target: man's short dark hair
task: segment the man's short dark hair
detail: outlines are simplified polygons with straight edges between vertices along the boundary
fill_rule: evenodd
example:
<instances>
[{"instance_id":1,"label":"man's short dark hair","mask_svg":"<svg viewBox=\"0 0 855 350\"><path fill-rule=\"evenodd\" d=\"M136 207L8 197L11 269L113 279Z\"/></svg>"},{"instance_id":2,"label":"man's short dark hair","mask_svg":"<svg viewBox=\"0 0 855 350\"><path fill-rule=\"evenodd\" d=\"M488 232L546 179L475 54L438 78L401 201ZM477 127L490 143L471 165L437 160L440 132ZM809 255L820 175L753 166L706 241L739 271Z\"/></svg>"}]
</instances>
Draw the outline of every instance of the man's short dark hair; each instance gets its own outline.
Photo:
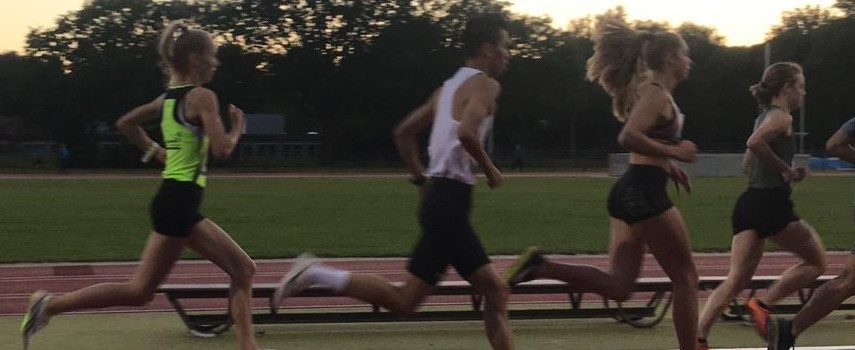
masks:
<instances>
[{"instance_id":1,"label":"man's short dark hair","mask_svg":"<svg viewBox=\"0 0 855 350\"><path fill-rule=\"evenodd\" d=\"M467 21L462 37L463 49L463 53L466 58L473 58L478 56L482 44L487 43L495 44L500 40L501 30L503 29L507 30L507 26L506 21L503 15L496 13L491 14L485 14L472 17Z\"/></svg>"}]
</instances>

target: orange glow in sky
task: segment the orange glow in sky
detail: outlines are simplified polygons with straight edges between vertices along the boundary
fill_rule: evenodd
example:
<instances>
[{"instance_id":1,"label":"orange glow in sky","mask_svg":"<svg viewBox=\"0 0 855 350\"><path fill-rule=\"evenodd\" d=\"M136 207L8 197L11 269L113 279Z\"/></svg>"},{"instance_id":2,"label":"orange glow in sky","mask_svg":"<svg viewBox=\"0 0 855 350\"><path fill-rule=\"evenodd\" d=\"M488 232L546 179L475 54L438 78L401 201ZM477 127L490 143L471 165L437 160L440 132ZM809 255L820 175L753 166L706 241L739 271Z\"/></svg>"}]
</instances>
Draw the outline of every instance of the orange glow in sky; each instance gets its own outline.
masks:
<instances>
[{"instance_id":1,"label":"orange glow in sky","mask_svg":"<svg viewBox=\"0 0 855 350\"><path fill-rule=\"evenodd\" d=\"M720 0L716 1L684 0L513 0L512 11L535 15L548 15L553 18L553 25L562 29L572 19L598 14L619 5L624 5L630 20L645 19L670 22L673 26L688 21L698 24L717 28L719 34L725 36L726 44L731 46L750 45L761 43L772 26L779 23L782 12L807 5L831 6L835 0ZM84 0L0 0L0 52L11 51L23 51L26 35L30 28L43 27L52 27L57 17L70 11L77 10L83 6Z\"/></svg>"}]
</instances>

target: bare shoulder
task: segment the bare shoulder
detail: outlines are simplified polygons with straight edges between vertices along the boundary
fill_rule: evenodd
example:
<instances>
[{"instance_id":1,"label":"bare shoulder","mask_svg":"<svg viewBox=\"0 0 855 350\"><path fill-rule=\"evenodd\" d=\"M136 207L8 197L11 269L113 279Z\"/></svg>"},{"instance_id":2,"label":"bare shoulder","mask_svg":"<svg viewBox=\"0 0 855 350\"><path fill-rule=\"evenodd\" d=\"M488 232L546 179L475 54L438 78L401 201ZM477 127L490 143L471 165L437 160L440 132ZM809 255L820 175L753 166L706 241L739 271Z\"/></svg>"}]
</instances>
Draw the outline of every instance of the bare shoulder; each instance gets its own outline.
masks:
<instances>
[{"instance_id":1,"label":"bare shoulder","mask_svg":"<svg viewBox=\"0 0 855 350\"><path fill-rule=\"evenodd\" d=\"M640 85L638 90L639 102L642 102L646 104L655 106L668 104L670 101L670 97L666 91L661 87L658 86L651 83L647 83Z\"/></svg>"},{"instance_id":2,"label":"bare shoulder","mask_svg":"<svg viewBox=\"0 0 855 350\"><path fill-rule=\"evenodd\" d=\"M464 83L461 89L469 96L479 96L493 99L497 98L501 90L501 86L498 81L484 74L479 74L474 76Z\"/></svg>"},{"instance_id":3,"label":"bare shoulder","mask_svg":"<svg viewBox=\"0 0 855 350\"><path fill-rule=\"evenodd\" d=\"M501 92L501 84L496 80L484 74L480 74L476 76L474 82L478 87L491 95L496 96Z\"/></svg>"},{"instance_id":4,"label":"bare shoulder","mask_svg":"<svg viewBox=\"0 0 855 350\"><path fill-rule=\"evenodd\" d=\"M792 129L792 117L790 114L778 109L774 109L767 112L765 119L761 123L755 130L753 134L762 135L766 137L773 135L783 134L789 136Z\"/></svg>"},{"instance_id":5,"label":"bare shoulder","mask_svg":"<svg viewBox=\"0 0 855 350\"><path fill-rule=\"evenodd\" d=\"M219 103L216 95L212 90L202 87L195 87L185 95L187 119L192 123L200 123L200 120L204 120L210 117L215 117L219 115Z\"/></svg>"},{"instance_id":6,"label":"bare shoulder","mask_svg":"<svg viewBox=\"0 0 855 350\"><path fill-rule=\"evenodd\" d=\"M671 96L661 87L651 83L646 83L638 86L638 99L634 105L632 114L640 114L642 118L652 122L655 121L668 121L674 118L674 109L671 104Z\"/></svg>"},{"instance_id":7,"label":"bare shoulder","mask_svg":"<svg viewBox=\"0 0 855 350\"><path fill-rule=\"evenodd\" d=\"M203 87L195 87L186 94L186 100L190 103L210 104L212 103L216 105L218 103L217 96L215 92L207 88Z\"/></svg>"},{"instance_id":8,"label":"bare shoulder","mask_svg":"<svg viewBox=\"0 0 855 350\"><path fill-rule=\"evenodd\" d=\"M164 97L163 93L162 94L158 96L158 97L151 101L141 106L143 107L151 109L160 109L163 103Z\"/></svg>"},{"instance_id":9,"label":"bare shoulder","mask_svg":"<svg viewBox=\"0 0 855 350\"><path fill-rule=\"evenodd\" d=\"M791 123L793 119L791 115L787 113L782 110L776 108L767 112L767 120L783 123L787 123L787 124Z\"/></svg>"}]
</instances>

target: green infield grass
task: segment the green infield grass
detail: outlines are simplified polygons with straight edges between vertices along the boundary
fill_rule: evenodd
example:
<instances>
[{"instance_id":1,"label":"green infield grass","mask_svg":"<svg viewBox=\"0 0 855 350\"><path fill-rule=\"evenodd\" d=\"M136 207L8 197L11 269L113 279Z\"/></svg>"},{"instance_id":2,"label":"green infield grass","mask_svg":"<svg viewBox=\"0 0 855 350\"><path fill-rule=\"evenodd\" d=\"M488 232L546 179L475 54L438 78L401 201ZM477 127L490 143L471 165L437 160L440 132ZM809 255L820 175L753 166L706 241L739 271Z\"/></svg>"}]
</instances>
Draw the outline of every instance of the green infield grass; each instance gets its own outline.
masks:
<instances>
[{"instance_id":1,"label":"green infield grass","mask_svg":"<svg viewBox=\"0 0 855 350\"><path fill-rule=\"evenodd\" d=\"M323 256L406 256L420 234L417 222L418 192L401 178L328 178L324 179L212 179L206 192L202 212L223 227L255 258L292 257L305 250ZM32 180L0 180L0 263L31 262L136 260L150 229L148 205L159 183L155 179L89 180ZM540 178L507 178L504 187L491 191L482 183L477 187L472 222L490 254L513 254L530 245L539 245L553 253L600 253L606 250L608 239L608 220L605 203L613 178L544 177ZM671 185L671 196L687 220L695 251L727 251L731 240L730 215L734 202L746 185L743 178L694 178L694 192L690 195L675 193ZM795 188L793 195L797 213L817 227L829 249L849 250L855 240L855 227L852 216L852 179L848 177L812 177Z\"/></svg>"}]
</instances>

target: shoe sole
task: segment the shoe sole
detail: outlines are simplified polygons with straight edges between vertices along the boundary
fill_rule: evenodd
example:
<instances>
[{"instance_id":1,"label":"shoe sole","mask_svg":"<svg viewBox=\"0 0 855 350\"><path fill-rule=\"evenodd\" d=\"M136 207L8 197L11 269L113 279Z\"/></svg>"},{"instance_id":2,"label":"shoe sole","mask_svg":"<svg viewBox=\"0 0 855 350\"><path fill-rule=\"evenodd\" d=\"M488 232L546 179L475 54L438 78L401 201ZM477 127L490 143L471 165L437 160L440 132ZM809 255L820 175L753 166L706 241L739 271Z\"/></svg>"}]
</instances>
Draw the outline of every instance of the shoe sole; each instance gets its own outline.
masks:
<instances>
[{"instance_id":1,"label":"shoe sole","mask_svg":"<svg viewBox=\"0 0 855 350\"><path fill-rule=\"evenodd\" d=\"M298 276L303 273L312 266L319 263L319 259L312 256L300 257L295 261L294 265L279 282L275 291L270 301L270 305L271 309L276 309L281 303L285 296L285 287Z\"/></svg>"}]
</instances>

